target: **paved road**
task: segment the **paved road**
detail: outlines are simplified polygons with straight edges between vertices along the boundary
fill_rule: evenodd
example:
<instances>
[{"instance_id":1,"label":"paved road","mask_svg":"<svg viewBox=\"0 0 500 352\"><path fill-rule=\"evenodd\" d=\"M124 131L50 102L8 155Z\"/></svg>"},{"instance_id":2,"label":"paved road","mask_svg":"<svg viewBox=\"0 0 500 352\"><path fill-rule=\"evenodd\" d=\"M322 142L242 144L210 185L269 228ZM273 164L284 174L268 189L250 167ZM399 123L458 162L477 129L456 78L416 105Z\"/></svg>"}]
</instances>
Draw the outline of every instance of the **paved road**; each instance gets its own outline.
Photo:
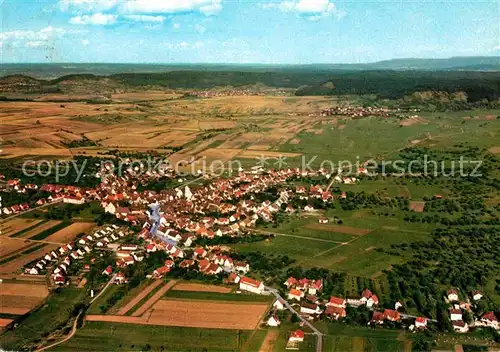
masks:
<instances>
[{"instance_id":1,"label":"paved road","mask_svg":"<svg viewBox=\"0 0 500 352\"><path fill-rule=\"evenodd\" d=\"M266 286L265 285L265 290L270 292L278 299L284 302L284 305L288 310L297 315L298 318L313 331L317 338L316 348L316 352L322 352L322 341L323 333L322 333L316 328L306 319L299 314L286 300L282 298L276 289Z\"/></svg>"}]
</instances>

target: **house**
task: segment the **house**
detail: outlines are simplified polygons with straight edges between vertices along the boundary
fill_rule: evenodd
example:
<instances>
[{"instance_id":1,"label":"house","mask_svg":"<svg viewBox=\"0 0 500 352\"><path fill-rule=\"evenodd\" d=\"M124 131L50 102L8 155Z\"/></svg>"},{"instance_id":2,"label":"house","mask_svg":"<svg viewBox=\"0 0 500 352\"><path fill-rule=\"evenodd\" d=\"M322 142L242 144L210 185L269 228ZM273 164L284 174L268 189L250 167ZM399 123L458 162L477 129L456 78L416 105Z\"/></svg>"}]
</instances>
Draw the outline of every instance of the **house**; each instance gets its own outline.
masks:
<instances>
[{"instance_id":1,"label":"house","mask_svg":"<svg viewBox=\"0 0 500 352\"><path fill-rule=\"evenodd\" d=\"M383 324L384 321L386 317L384 313L378 311L374 311L372 317L371 321L370 322L375 324L379 324L379 325Z\"/></svg>"},{"instance_id":2,"label":"house","mask_svg":"<svg viewBox=\"0 0 500 352\"><path fill-rule=\"evenodd\" d=\"M318 220L319 223L322 224L327 224L329 221L329 219L325 217L320 217Z\"/></svg>"},{"instance_id":3,"label":"house","mask_svg":"<svg viewBox=\"0 0 500 352\"><path fill-rule=\"evenodd\" d=\"M65 283L65 279L63 275L59 273L58 272L55 276L54 274L54 280L55 284L59 285L63 285Z\"/></svg>"},{"instance_id":4,"label":"house","mask_svg":"<svg viewBox=\"0 0 500 352\"><path fill-rule=\"evenodd\" d=\"M26 269L25 272L26 274L33 275L38 275L39 272L37 268L36 267L32 267L34 268Z\"/></svg>"},{"instance_id":5,"label":"house","mask_svg":"<svg viewBox=\"0 0 500 352\"><path fill-rule=\"evenodd\" d=\"M280 300L282 299L277 299L273 304L273 308L277 310L283 310L285 308L284 301Z\"/></svg>"},{"instance_id":6,"label":"house","mask_svg":"<svg viewBox=\"0 0 500 352\"><path fill-rule=\"evenodd\" d=\"M196 257L203 258L207 255L207 251L201 247L197 247L194 251L194 252L193 256Z\"/></svg>"},{"instance_id":7,"label":"house","mask_svg":"<svg viewBox=\"0 0 500 352\"><path fill-rule=\"evenodd\" d=\"M450 302L458 301L459 299L457 290L453 289L451 289L447 291L447 297Z\"/></svg>"},{"instance_id":8,"label":"house","mask_svg":"<svg viewBox=\"0 0 500 352\"><path fill-rule=\"evenodd\" d=\"M262 294L264 290L264 286L262 282L246 277L242 277L239 284L239 289L244 290L258 294Z\"/></svg>"},{"instance_id":9,"label":"house","mask_svg":"<svg viewBox=\"0 0 500 352\"><path fill-rule=\"evenodd\" d=\"M233 283L238 284L241 278L240 277L240 276L235 273L230 273L230 274L227 280L228 283Z\"/></svg>"},{"instance_id":10,"label":"house","mask_svg":"<svg viewBox=\"0 0 500 352\"><path fill-rule=\"evenodd\" d=\"M297 279L293 278L295 277L291 277L286 280L288 281L285 281L284 285L288 288L289 288L296 285L297 283Z\"/></svg>"},{"instance_id":11,"label":"house","mask_svg":"<svg viewBox=\"0 0 500 352\"><path fill-rule=\"evenodd\" d=\"M468 324L461 320L456 320L458 321L452 321L452 325L454 330L459 333L464 333L468 332Z\"/></svg>"},{"instance_id":12,"label":"house","mask_svg":"<svg viewBox=\"0 0 500 352\"><path fill-rule=\"evenodd\" d=\"M104 275L110 276L113 272L113 270L111 266L109 266L101 273Z\"/></svg>"},{"instance_id":13,"label":"house","mask_svg":"<svg viewBox=\"0 0 500 352\"><path fill-rule=\"evenodd\" d=\"M170 272L170 267L166 266L162 266L154 270L153 274L153 278L157 279L162 277Z\"/></svg>"},{"instance_id":14,"label":"house","mask_svg":"<svg viewBox=\"0 0 500 352\"><path fill-rule=\"evenodd\" d=\"M234 266L235 270L237 271L245 274L250 270L249 265L248 263L242 262L236 262Z\"/></svg>"},{"instance_id":15,"label":"house","mask_svg":"<svg viewBox=\"0 0 500 352\"><path fill-rule=\"evenodd\" d=\"M343 318L347 316L346 312L347 311L343 308L332 306L328 306L328 304L325 311L325 315L330 318L332 318L335 320L339 320L337 319Z\"/></svg>"},{"instance_id":16,"label":"house","mask_svg":"<svg viewBox=\"0 0 500 352\"><path fill-rule=\"evenodd\" d=\"M377 296L375 295L373 295L367 300L366 305L369 309L370 308L375 305L377 305L379 304L379 300Z\"/></svg>"},{"instance_id":17,"label":"house","mask_svg":"<svg viewBox=\"0 0 500 352\"><path fill-rule=\"evenodd\" d=\"M127 280L122 272L118 272L115 278L114 282L117 284L122 284L127 282Z\"/></svg>"},{"instance_id":18,"label":"house","mask_svg":"<svg viewBox=\"0 0 500 352\"><path fill-rule=\"evenodd\" d=\"M276 315L271 315L273 316L270 316L266 323L268 326L272 327L276 327L280 325L280 321Z\"/></svg>"},{"instance_id":19,"label":"house","mask_svg":"<svg viewBox=\"0 0 500 352\"><path fill-rule=\"evenodd\" d=\"M453 321L461 321L463 319L462 315L462 311L459 309L451 309L450 312L450 319Z\"/></svg>"},{"instance_id":20,"label":"house","mask_svg":"<svg viewBox=\"0 0 500 352\"><path fill-rule=\"evenodd\" d=\"M291 334L288 341L291 342L303 342L304 340L305 335L303 331L299 329L295 331L291 333Z\"/></svg>"},{"instance_id":21,"label":"house","mask_svg":"<svg viewBox=\"0 0 500 352\"><path fill-rule=\"evenodd\" d=\"M415 327L418 328L425 329L427 326L427 318L423 317L417 317L415 320Z\"/></svg>"},{"instance_id":22,"label":"house","mask_svg":"<svg viewBox=\"0 0 500 352\"><path fill-rule=\"evenodd\" d=\"M308 287L308 291L309 293L314 295L315 294L319 291L321 291L323 287L323 280L321 279L317 280L313 280L309 283Z\"/></svg>"},{"instance_id":23,"label":"house","mask_svg":"<svg viewBox=\"0 0 500 352\"><path fill-rule=\"evenodd\" d=\"M321 314L322 312L322 311L317 304L304 302L304 303L301 304L300 311L302 313L311 315L314 314Z\"/></svg>"},{"instance_id":24,"label":"house","mask_svg":"<svg viewBox=\"0 0 500 352\"><path fill-rule=\"evenodd\" d=\"M288 299L291 300L295 300L300 301L304 296L304 292L297 289L291 289L289 293L288 294Z\"/></svg>"},{"instance_id":25,"label":"house","mask_svg":"<svg viewBox=\"0 0 500 352\"><path fill-rule=\"evenodd\" d=\"M120 247L121 250L124 251L134 251L138 249L138 245L126 244L122 244Z\"/></svg>"},{"instance_id":26,"label":"house","mask_svg":"<svg viewBox=\"0 0 500 352\"><path fill-rule=\"evenodd\" d=\"M365 288L362 292L360 300L363 303L361 304L366 304L368 300L373 294L370 290Z\"/></svg>"},{"instance_id":27,"label":"house","mask_svg":"<svg viewBox=\"0 0 500 352\"><path fill-rule=\"evenodd\" d=\"M80 204L84 204L85 200L83 197L68 196L64 196L63 199L63 203L71 204L75 204L79 205Z\"/></svg>"},{"instance_id":28,"label":"house","mask_svg":"<svg viewBox=\"0 0 500 352\"><path fill-rule=\"evenodd\" d=\"M385 309L383 314L384 314L387 320L392 321L400 321L401 317L400 318L400 313L394 310L389 309Z\"/></svg>"},{"instance_id":29,"label":"house","mask_svg":"<svg viewBox=\"0 0 500 352\"><path fill-rule=\"evenodd\" d=\"M331 296L326 306L329 306L341 308L345 308L346 306L346 300L343 298L332 296Z\"/></svg>"},{"instance_id":30,"label":"house","mask_svg":"<svg viewBox=\"0 0 500 352\"><path fill-rule=\"evenodd\" d=\"M309 204L305 206L304 209L306 211L314 211L314 207L311 205Z\"/></svg>"},{"instance_id":31,"label":"house","mask_svg":"<svg viewBox=\"0 0 500 352\"><path fill-rule=\"evenodd\" d=\"M485 325L493 328L498 330L500 327L500 326L494 312L490 312L486 313L482 316L480 321Z\"/></svg>"},{"instance_id":32,"label":"house","mask_svg":"<svg viewBox=\"0 0 500 352\"><path fill-rule=\"evenodd\" d=\"M474 301L478 301L478 300L482 299L483 295L480 291L475 290L473 291L472 292L472 297Z\"/></svg>"},{"instance_id":33,"label":"house","mask_svg":"<svg viewBox=\"0 0 500 352\"><path fill-rule=\"evenodd\" d=\"M400 301L396 301L395 306L395 310L399 310L399 308L403 307L403 305Z\"/></svg>"},{"instance_id":34,"label":"house","mask_svg":"<svg viewBox=\"0 0 500 352\"><path fill-rule=\"evenodd\" d=\"M195 261L191 259L185 259L187 260L183 260L179 265L179 267L185 269L190 267L194 265L195 263Z\"/></svg>"}]
</instances>

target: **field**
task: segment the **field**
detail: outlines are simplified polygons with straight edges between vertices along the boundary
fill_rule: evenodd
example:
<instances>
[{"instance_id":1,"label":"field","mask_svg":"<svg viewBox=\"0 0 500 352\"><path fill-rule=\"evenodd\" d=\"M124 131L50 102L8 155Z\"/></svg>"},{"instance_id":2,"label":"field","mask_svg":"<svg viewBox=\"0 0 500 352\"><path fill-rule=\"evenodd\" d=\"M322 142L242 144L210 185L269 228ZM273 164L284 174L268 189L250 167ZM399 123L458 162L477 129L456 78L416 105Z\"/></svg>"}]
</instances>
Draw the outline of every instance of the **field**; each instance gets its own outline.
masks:
<instances>
[{"instance_id":1,"label":"field","mask_svg":"<svg viewBox=\"0 0 500 352\"><path fill-rule=\"evenodd\" d=\"M36 341L47 334L66 322L71 315L75 304L82 302L85 296L85 290L70 288L63 288L50 295L45 304L28 315L19 325L14 331L8 331L1 336L2 348L9 350L20 350L24 349L31 350L35 350Z\"/></svg>"},{"instance_id":2,"label":"field","mask_svg":"<svg viewBox=\"0 0 500 352\"><path fill-rule=\"evenodd\" d=\"M232 351L239 350L248 340L250 336L250 331L215 329L203 329L184 327L178 327L147 325L137 325L91 321L87 321L84 328L78 330L75 336L67 342L58 346L50 351L84 350L89 351L144 351L147 344L152 350L173 350L182 352L218 351Z\"/></svg>"},{"instance_id":3,"label":"field","mask_svg":"<svg viewBox=\"0 0 500 352\"><path fill-rule=\"evenodd\" d=\"M160 280L155 280L150 284L142 289L139 293L132 298L122 307L121 307L117 313L119 315L124 315L133 308L151 292L157 287L164 283Z\"/></svg>"},{"instance_id":4,"label":"field","mask_svg":"<svg viewBox=\"0 0 500 352\"><path fill-rule=\"evenodd\" d=\"M16 233L30 227L35 225L41 222L42 220L35 219L15 218L2 223L1 228L1 233L0 235L5 236L11 236Z\"/></svg>"},{"instance_id":5,"label":"field","mask_svg":"<svg viewBox=\"0 0 500 352\"><path fill-rule=\"evenodd\" d=\"M185 291L208 292L227 293L231 292L231 288L213 285L201 284L197 283L185 282L180 282L175 285L172 289L172 291L178 291L176 290Z\"/></svg>"},{"instance_id":6,"label":"field","mask_svg":"<svg viewBox=\"0 0 500 352\"><path fill-rule=\"evenodd\" d=\"M77 235L83 232L86 232L95 227L94 223L81 222L77 222L70 225L52 234L45 239L47 241L63 243L68 243L74 239Z\"/></svg>"},{"instance_id":7,"label":"field","mask_svg":"<svg viewBox=\"0 0 500 352\"><path fill-rule=\"evenodd\" d=\"M38 235L40 233L50 229L60 224L61 222L62 221L53 220L49 220L49 221L37 224L33 227L27 228L29 229L22 230L16 234L15 233L15 237L21 238L25 238L29 239L34 237Z\"/></svg>"},{"instance_id":8,"label":"field","mask_svg":"<svg viewBox=\"0 0 500 352\"><path fill-rule=\"evenodd\" d=\"M48 294L48 290L44 285L17 283L0 283L0 313L4 313L17 315L21 315L25 314L41 303Z\"/></svg>"},{"instance_id":9,"label":"field","mask_svg":"<svg viewBox=\"0 0 500 352\"><path fill-rule=\"evenodd\" d=\"M254 330L258 323L268 308L268 304L254 304L224 303L219 301L197 300L166 300L162 299L155 303L150 314L135 314L131 317L125 316L95 315L88 315L86 320L93 321L120 322L125 323L145 325L155 325L178 326L206 328ZM245 316L241 314L242 310L245 311Z\"/></svg>"},{"instance_id":10,"label":"field","mask_svg":"<svg viewBox=\"0 0 500 352\"><path fill-rule=\"evenodd\" d=\"M0 267L0 274L3 274L16 272L21 269L27 264L37 259L38 258L42 257L46 254L59 247L60 246L56 244L52 244L46 245L42 244L43 246L37 249L30 252L28 248L29 253L22 253L19 257L15 256L10 258L14 258L13 259L1 264ZM38 248L33 246L32 248Z\"/></svg>"}]
</instances>

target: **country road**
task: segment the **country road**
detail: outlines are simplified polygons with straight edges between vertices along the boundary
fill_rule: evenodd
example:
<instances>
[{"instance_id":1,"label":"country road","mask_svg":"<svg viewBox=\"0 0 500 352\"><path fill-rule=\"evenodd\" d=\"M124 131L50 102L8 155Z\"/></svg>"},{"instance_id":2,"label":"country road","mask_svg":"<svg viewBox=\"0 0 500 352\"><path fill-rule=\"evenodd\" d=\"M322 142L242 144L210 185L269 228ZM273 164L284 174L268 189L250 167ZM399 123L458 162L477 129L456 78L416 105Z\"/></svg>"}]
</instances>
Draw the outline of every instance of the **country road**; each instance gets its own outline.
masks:
<instances>
[{"instance_id":1,"label":"country road","mask_svg":"<svg viewBox=\"0 0 500 352\"><path fill-rule=\"evenodd\" d=\"M62 199L60 199L53 202L49 203L33 208L31 208L25 211L14 214L2 219L0 219L0 223L3 223L9 220L18 216L23 215L32 211L40 209L46 207L62 202Z\"/></svg>"},{"instance_id":2,"label":"country road","mask_svg":"<svg viewBox=\"0 0 500 352\"><path fill-rule=\"evenodd\" d=\"M82 314L84 314L85 310L81 310L77 316L74 322L73 321L72 329L69 335L64 338L64 339L51 344L47 346L42 347L34 351L37 352L41 352L45 350L49 349L65 342L72 338L75 334L77 330L77 326L79 319ZM115 273L99 293L98 295L97 295L90 301L89 306L99 297L103 294L108 287L114 282L116 275Z\"/></svg>"},{"instance_id":3,"label":"country road","mask_svg":"<svg viewBox=\"0 0 500 352\"><path fill-rule=\"evenodd\" d=\"M303 317L296 311L293 308L286 300L281 297L277 290L271 287L265 286L265 290L270 292L278 299L283 302L284 306L290 311L296 315L301 321L311 329L316 336L317 338L316 348L316 352L322 352L323 333L322 333L309 322L308 320Z\"/></svg>"}]
</instances>

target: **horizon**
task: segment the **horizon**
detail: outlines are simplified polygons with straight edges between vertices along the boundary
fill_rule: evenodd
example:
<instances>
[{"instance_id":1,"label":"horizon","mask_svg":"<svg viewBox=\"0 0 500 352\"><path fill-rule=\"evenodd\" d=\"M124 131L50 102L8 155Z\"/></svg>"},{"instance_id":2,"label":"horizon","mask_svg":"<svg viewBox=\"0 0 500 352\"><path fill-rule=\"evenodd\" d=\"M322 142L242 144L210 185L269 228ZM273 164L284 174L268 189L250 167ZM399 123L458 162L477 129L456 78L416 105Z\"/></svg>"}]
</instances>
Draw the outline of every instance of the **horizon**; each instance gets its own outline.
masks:
<instances>
[{"instance_id":1,"label":"horizon","mask_svg":"<svg viewBox=\"0 0 500 352\"><path fill-rule=\"evenodd\" d=\"M2 63L88 63L161 64L275 64L292 65L317 64L358 64L410 58L434 59L469 56L496 56L500 54L498 7L495 2L465 3L457 0L444 3L412 2L391 3L381 0L367 2L336 2L329 0L265 0L253 2L238 0L49 0L35 2L18 2L14 0L5 0L0 6L3 14L0 41Z\"/></svg>"},{"instance_id":2,"label":"horizon","mask_svg":"<svg viewBox=\"0 0 500 352\"><path fill-rule=\"evenodd\" d=\"M359 62L354 63L342 62L322 62L300 63L281 63L247 62L243 63L239 62L110 62L100 61L77 62L64 61L56 62L1 62L5 65L61 65L65 64L76 65L89 65L93 64L114 65L164 65L168 66L181 65L191 66L200 65L223 65L246 66L252 65L273 66L302 66L325 65L367 65L393 61L416 60L443 61L455 59L491 59L495 58L500 60L500 54L498 55L482 55L460 56L442 57L444 58L431 57L427 58L421 57L406 57L385 59L383 60Z\"/></svg>"}]
</instances>

